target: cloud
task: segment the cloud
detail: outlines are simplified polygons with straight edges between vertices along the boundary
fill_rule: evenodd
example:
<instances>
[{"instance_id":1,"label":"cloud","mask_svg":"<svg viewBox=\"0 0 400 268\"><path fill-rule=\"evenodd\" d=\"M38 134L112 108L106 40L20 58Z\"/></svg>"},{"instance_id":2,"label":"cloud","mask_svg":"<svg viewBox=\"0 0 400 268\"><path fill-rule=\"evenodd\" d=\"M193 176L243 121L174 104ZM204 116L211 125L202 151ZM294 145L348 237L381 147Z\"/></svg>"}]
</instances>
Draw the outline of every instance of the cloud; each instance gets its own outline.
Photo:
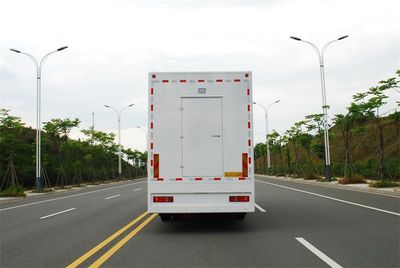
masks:
<instances>
[{"instance_id":1,"label":"cloud","mask_svg":"<svg viewBox=\"0 0 400 268\"><path fill-rule=\"evenodd\" d=\"M14 47L40 58L48 52L63 45L69 45L68 49L50 56L43 67L42 96L42 116L44 121L54 118L79 117L84 128L91 125L93 111L97 130L116 131L116 115L103 107L104 103L119 108L131 103L136 105L123 114L124 145L145 149L144 141L135 127L147 125L147 74L151 71L224 71L253 70L254 99L258 102L267 104L277 99L283 100L270 109L270 128L282 132L309 113L318 113L321 109L320 81L318 59L311 47L306 44L289 39L289 35L297 35L319 46L344 34L350 34L349 38L331 45L325 55L326 86L328 102L331 106L330 115L344 111L355 92L367 89L383 79L393 76L396 69L400 69L400 26L397 13L400 8L398 1L232 1L130 1L126 0L78 1L59 2L44 0L35 1L5 0L0 3L0 25L4 25L0 39L0 81L1 105L20 117L31 126L35 125L36 82L33 65L27 57L9 52L9 48ZM261 111L256 109L254 113L255 137L257 142L264 140L264 119ZM398 92L393 91L384 110L393 108L399 97Z\"/></svg>"}]
</instances>

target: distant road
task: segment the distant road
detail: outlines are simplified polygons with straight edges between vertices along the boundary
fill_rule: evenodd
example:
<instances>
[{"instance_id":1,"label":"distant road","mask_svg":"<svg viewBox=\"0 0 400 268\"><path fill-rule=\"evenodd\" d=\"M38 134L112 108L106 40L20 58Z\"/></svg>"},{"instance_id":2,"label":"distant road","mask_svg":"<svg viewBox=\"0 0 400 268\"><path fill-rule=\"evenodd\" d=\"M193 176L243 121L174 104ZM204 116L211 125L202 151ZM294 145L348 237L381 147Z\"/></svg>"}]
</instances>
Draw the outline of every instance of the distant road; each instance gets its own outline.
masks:
<instances>
[{"instance_id":1,"label":"distant road","mask_svg":"<svg viewBox=\"0 0 400 268\"><path fill-rule=\"evenodd\" d=\"M400 198L290 182L256 177L256 212L248 215L244 221L227 219L222 217L206 216L187 217L182 220L173 222L162 222L157 215L146 213L147 191L145 180L123 182L87 188L77 191L44 195L11 202L0 203L0 267L85 267L89 266L124 267L204 267L208 266L229 267L400 267Z\"/></svg>"}]
</instances>

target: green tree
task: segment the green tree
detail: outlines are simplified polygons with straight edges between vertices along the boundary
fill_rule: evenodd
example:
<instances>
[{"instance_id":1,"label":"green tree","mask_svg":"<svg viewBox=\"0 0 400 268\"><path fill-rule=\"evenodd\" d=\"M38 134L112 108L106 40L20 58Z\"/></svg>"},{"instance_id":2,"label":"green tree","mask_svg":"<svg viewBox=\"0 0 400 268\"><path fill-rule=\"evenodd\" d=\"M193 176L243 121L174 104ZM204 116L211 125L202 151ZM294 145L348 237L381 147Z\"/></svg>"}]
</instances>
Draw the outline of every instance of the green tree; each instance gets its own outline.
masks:
<instances>
[{"instance_id":1,"label":"green tree","mask_svg":"<svg viewBox=\"0 0 400 268\"><path fill-rule=\"evenodd\" d=\"M272 133L267 136L267 140L271 153L272 159L273 157L273 172L275 173L279 172L279 165L283 164L282 151L282 138L279 133L275 130L273 130ZM278 155L279 157L279 163L277 162L275 156Z\"/></svg>"},{"instance_id":2,"label":"green tree","mask_svg":"<svg viewBox=\"0 0 400 268\"><path fill-rule=\"evenodd\" d=\"M148 152L146 151L141 153L140 154L139 159L140 159L143 166L143 167L147 167L147 162Z\"/></svg>"},{"instance_id":3,"label":"green tree","mask_svg":"<svg viewBox=\"0 0 400 268\"><path fill-rule=\"evenodd\" d=\"M316 134L315 133L316 138L312 140L314 141L313 142L311 146L311 150L317 154L319 158L324 160L325 163L325 157L324 136L324 114L322 113L318 113L320 114L315 114L307 115L305 118L306 123L306 127L309 132L315 132Z\"/></svg>"},{"instance_id":4,"label":"green tree","mask_svg":"<svg viewBox=\"0 0 400 268\"><path fill-rule=\"evenodd\" d=\"M48 169L52 169L53 176L55 176L55 167L60 165L58 173L56 182L63 187L68 184L68 177L73 177L71 172L73 169L74 159L76 159L79 154L77 152L80 144L75 143L75 141L70 141L68 136L73 128L78 127L81 121L77 118L73 119L65 118L67 119L62 119L56 118L46 122L43 128L47 135L44 140L44 148L46 148L44 161L43 166ZM54 157L50 157L51 153L51 147L55 145L56 146L59 158L58 162Z\"/></svg>"},{"instance_id":5,"label":"green tree","mask_svg":"<svg viewBox=\"0 0 400 268\"><path fill-rule=\"evenodd\" d=\"M254 157L257 159L263 156L263 154L264 156L266 151L266 147L265 143L260 143L256 144L256 145L254 149Z\"/></svg>"},{"instance_id":6,"label":"green tree","mask_svg":"<svg viewBox=\"0 0 400 268\"><path fill-rule=\"evenodd\" d=\"M35 132L33 129L25 127L25 125L22 121L21 118L11 115L9 110L5 109L0 109L0 180L6 179L5 176L7 169L11 164L15 167L16 174L20 182L22 182L23 186L28 186L34 182L35 161L34 157L35 143ZM0 184L4 186L6 185L3 180Z\"/></svg>"},{"instance_id":7,"label":"green tree","mask_svg":"<svg viewBox=\"0 0 400 268\"><path fill-rule=\"evenodd\" d=\"M306 153L307 158L306 167L306 173L304 178L307 179L313 179L315 178L313 162L312 161L311 150L311 146L313 138L313 137L311 134L303 132L304 133L300 133L298 139L299 143L304 149Z\"/></svg>"},{"instance_id":8,"label":"green tree","mask_svg":"<svg viewBox=\"0 0 400 268\"><path fill-rule=\"evenodd\" d=\"M18 136L22 133L24 125L19 117L13 116L9 114L9 110L5 109L0 109L0 151L2 156L2 160L10 161L14 159L16 155L16 150L18 146Z\"/></svg>"},{"instance_id":9,"label":"green tree","mask_svg":"<svg viewBox=\"0 0 400 268\"><path fill-rule=\"evenodd\" d=\"M299 138L301 134L303 131L302 129L305 123L305 121L301 121L294 123L294 124L287 132L288 137L291 144L293 144L293 147L295 155L295 170L296 176L300 176L300 160L301 162L300 155L300 149Z\"/></svg>"},{"instance_id":10,"label":"green tree","mask_svg":"<svg viewBox=\"0 0 400 268\"><path fill-rule=\"evenodd\" d=\"M67 118L65 119L61 119L55 118L57 119L51 119L50 121L46 122L43 128L47 133L58 136L62 137L65 140L67 140L69 134L72 129L73 128L78 127L81 122L78 118L72 119Z\"/></svg>"},{"instance_id":11,"label":"green tree","mask_svg":"<svg viewBox=\"0 0 400 268\"><path fill-rule=\"evenodd\" d=\"M90 144L99 145L110 150L111 151L116 151L117 146L114 142L115 138L115 134L113 133L108 133L96 130L89 128L90 129L85 129L81 130L82 133L88 137L88 141Z\"/></svg>"},{"instance_id":12,"label":"green tree","mask_svg":"<svg viewBox=\"0 0 400 268\"><path fill-rule=\"evenodd\" d=\"M356 128L355 123L363 118L363 107L357 104L356 100L358 99L359 94L353 95L353 101L347 109L347 114L336 114L333 120L335 124L339 129L341 133L343 139L344 155L344 169L343 176L348 179L351 184L353 173L351 157L350 153L352 133L361 131L364 129L361 127Z\"/></svg>"},{"instance_id":13,"label":"green tree","mask_svg":"<svg viewBox=\"0 0 400 268\"><path fill-rule=\"evenodd\" d=\"M254 154L255 160L257 160L259 161L255 161L255 167L257 171L258 172L262 172L262 165L261 161L260 161L262 156L265 156L266 152L266 144L264 143L258 143L254 148ZM265 165L265 160L264 162L264 167ZM260 160L258 160L259 158ZM259 164L256 164L257 163Z\"/></svg>"},{"instance_id":14,"label":"green tree","mask_svg":"<svg viewBox=\"0 0 400 268\"><path fill-rule=\"evenodd\" d=\"M287 168L286 175L290 177L292 173L291 162L290 147L290 143L291 137L288 131L286 131L282 137L282 145L285 150L286 162Z\"/></svg>"},{"instance_id":15,"label":"green tree","mask_svg":"<svg viewBox=\"0 0 400 268\"><path fill-rule=\"evenodd\" d=\"M377 174L377 180L383 180L386 176L384 160L384 152L385 148L384 139L384 134L380 115L379 114L379 108L385 104L388 97L385 93L387 89L398 88L400 81L397 77L393 77L379 82L378 86L372 87L366 92L356 94L353 98L354 100L354 104L358 106L360 110L366 117L373 118L377 126L379 137L379 162ZM397 71L398 76L400 76L400 73Z\"/></svg>"}]
</instances>

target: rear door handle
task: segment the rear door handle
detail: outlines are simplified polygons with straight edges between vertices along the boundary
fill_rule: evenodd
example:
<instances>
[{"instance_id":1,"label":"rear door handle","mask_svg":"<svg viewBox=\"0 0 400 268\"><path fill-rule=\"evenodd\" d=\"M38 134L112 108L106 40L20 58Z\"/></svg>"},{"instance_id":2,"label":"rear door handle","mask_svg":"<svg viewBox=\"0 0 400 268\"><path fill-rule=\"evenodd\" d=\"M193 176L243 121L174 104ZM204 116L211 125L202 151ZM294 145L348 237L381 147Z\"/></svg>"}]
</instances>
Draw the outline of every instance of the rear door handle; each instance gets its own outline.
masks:
<instances>
[{"instance_id":1,"label":"rear door handle","mask_svg":"<svg viewBox=\"0 0 400 268\"><path fill-rule=\"evenodd\" d=\"M217 138L221 137L221 135L210 135L213 137Z\"/></svg>"}]
</instances>

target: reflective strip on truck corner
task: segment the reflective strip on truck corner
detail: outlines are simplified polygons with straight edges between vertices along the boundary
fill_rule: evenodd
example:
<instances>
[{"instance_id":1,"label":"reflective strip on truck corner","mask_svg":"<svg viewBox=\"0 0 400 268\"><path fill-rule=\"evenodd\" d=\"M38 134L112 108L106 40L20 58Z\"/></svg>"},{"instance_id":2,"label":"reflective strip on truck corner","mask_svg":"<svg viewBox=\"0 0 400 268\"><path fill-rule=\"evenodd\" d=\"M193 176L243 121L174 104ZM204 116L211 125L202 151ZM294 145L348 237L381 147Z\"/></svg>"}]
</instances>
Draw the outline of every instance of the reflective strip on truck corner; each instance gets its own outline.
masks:
<instances>
[{"instance_id":1,"label":"reflective strip on truck corner","mask_svg":"<svg viewBox=\"0 0 400 268\"><path fill-rule=\"evenodd\" d=\"M154 154L154 178L159 178L159 154Z\"/></svg>"},{"instance_id":2,"label":"reflective strip on truck corner","mask_svg":"<svg viewBox=\"0 0 400 268\"><path fill-rule=\"evenodd\" d=\"M248 177L248 153L242 153L242 177Z\"/></svg>"}]
</instances>

